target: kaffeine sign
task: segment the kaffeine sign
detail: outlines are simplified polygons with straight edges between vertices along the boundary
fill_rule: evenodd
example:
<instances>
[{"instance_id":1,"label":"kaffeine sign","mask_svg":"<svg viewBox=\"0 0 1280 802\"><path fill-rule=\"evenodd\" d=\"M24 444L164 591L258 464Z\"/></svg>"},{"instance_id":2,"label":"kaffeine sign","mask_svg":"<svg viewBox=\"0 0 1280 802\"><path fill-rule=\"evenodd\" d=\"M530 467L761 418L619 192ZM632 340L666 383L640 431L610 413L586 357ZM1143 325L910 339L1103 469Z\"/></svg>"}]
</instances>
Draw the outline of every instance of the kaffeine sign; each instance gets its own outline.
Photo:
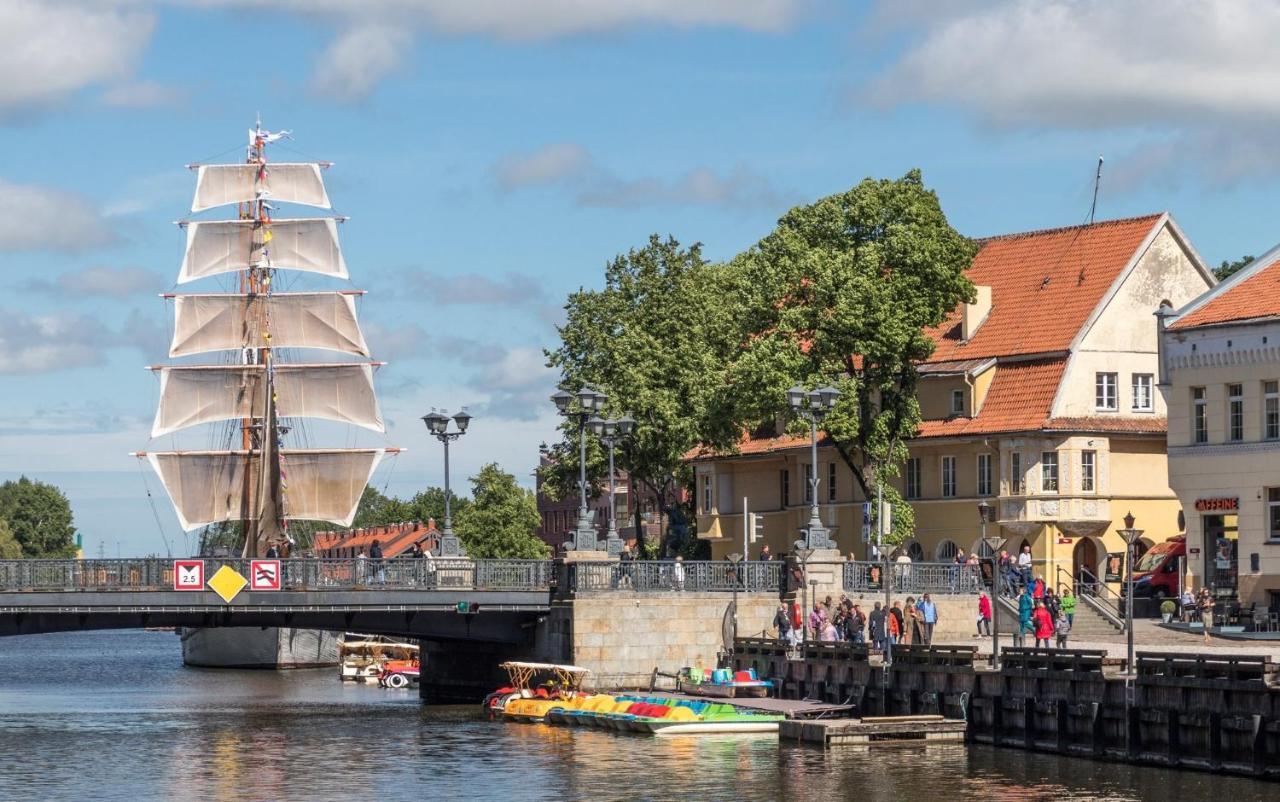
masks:
<instances>
[{"instance_id":1,"label":"kaffeine sign","mask_svg":"<svg viewBox=\"0 0 1280 802\"><path fill-rule=\"evenodd\" d=\"M1198 499L1195 503L1195 509L1200 512L1233 512L1238 511L1239 503L1238 497L1223 497L1219 498L1212 498Z\"/></svg>"}]
</instances>

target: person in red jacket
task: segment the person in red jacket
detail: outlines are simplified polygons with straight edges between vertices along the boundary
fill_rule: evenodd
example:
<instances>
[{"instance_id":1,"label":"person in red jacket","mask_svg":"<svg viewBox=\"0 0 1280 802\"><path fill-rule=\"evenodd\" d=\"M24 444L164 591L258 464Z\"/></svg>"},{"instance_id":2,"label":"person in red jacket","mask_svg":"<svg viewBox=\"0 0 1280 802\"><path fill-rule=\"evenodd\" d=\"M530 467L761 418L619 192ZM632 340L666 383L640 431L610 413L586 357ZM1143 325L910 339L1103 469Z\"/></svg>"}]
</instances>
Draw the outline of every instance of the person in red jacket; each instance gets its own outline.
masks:
<instances>
[{"instance_id":1,"label":"person in red jacket","mask_svg":"<svg viewBox=\"0 0 1280 802\"><path fill-rule=\"evenodd\" d=\"M1049 642L1054 633L1054 622L1043 602L1038 601L1033 612L1032 621L1034 627L1036 639L1036 648L1049 648Z\"/></svg>"},{"instance_id":2,"label":"person in red jacket","mask_svg":"<svg viewBox=\"0 0 1280 802\"><path fill-rule=\"evenodd\" d=\"M990 636L990 630L992 615L991 601L985 592L980 592L978 605L977 628L977 636L985 635Z\"/></svg>"}]
</instances>

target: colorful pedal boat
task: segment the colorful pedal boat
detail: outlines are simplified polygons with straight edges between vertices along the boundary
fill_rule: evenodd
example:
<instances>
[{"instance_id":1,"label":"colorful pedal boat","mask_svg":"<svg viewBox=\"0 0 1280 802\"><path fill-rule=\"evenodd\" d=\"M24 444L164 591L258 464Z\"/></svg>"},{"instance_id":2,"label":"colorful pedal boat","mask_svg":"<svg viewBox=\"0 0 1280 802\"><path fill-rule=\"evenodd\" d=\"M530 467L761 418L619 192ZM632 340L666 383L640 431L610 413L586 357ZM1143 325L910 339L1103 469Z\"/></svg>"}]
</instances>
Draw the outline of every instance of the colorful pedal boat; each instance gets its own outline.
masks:
<instances>
[{"instance_id":1,"label":"colorful pedal boat","mask_svg":"<svg viewBox=\"0 0 1280 802\"><path fill-rule=\"evenodd\" d=\"M731 672L726 669L709 669L687 668L681 672L679 688L691 694L716 698L763 698L769 696L773 688L773 683L768 680L759 680L753 668L745 671Z\"/></svg>"},{"instance_id":2,"label":"colorful pedal boat","mask_svg":"<svg viewBox=\"0 0 1280 802\"><path fill-rule=\"evenodd\" d=\"M551 724L563 726L585 726L624 732L635 732L658 735L677 735L723 733L775 733L783 716L744 711L729 704L697 700L679 700L666 697L649 697L601 694L551 702L547 707L517 704L512 717L517 720L543 720Z\"/></svg>"}]
</instances>

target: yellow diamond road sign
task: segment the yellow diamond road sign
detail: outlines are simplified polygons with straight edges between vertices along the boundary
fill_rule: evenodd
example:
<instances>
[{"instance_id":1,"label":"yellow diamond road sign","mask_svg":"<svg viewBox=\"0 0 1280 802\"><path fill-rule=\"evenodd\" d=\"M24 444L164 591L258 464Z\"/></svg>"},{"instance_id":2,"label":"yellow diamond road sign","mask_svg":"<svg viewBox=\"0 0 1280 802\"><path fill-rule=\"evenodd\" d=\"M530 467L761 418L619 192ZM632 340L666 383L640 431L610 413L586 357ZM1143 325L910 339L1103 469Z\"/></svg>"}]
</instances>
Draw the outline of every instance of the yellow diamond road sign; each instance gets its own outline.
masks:
<instances>
[{"instance_id":1,"label":"yellow diamond road sign","mask_svg":"<svg viewBox=\"0 0 1280 802\"><path fill-rule=\"evenodd\" d=\"M207 582L208 586L227 603L231 602L248 583L247 579L234 569L224 564Z\"/></svg>"}]
</instances>

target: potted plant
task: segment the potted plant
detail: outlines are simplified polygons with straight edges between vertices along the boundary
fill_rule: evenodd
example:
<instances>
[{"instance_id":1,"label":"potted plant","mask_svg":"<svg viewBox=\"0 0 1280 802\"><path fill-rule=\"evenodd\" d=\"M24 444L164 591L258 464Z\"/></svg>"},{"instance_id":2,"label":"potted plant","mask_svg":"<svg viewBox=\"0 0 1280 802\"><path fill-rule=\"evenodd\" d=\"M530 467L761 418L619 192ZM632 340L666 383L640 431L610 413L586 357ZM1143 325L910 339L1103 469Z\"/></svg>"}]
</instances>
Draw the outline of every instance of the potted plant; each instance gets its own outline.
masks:
<instances>
[{"instance_id":1,"label":"potted plant","mask_svg":"<svg viewBox=\"0 0 1280 802\"><path fill-rule=\"evenodd\" d=\"M1165 599L1160 606L1160 610L1163 622L1167 624L1171 622L1172 618L1176 611L1176 603L1171 599Z\"/></svg>"}]
</instances>

